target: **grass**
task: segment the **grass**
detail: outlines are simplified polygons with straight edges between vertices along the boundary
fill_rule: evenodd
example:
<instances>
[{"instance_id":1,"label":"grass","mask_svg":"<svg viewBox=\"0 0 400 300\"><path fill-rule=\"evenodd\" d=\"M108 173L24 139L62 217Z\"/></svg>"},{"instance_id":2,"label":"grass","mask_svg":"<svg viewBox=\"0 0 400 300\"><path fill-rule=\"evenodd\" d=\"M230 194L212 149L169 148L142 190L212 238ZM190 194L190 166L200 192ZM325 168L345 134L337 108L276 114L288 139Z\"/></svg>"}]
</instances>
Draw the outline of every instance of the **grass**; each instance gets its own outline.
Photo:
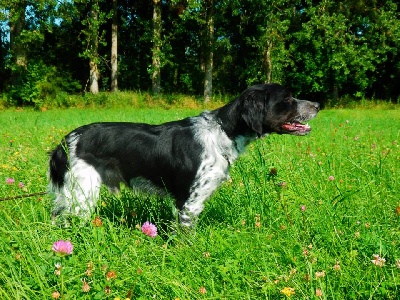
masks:
<instances>
[{"instance_id":1,"label":"grass","mask_svg":"<svg viewBox=\"0 0 400 300\"><path fill-rule=\"evenodd\" d=\"M231 167L231 182L224 183L207 204L195 232L173 234L169 228L173 225L172 200L135 195L125 188L119 196L113 196L102 190L96 221L83 225L77 219L70 228L61 228L51 225L50 214L51 199L47 196L34 197L0 202L0 299L49 299L60 294L60 299L249 299L398 299L400 295L400 110L342 110L323 110L311 123L314 132L305 137L271 135L250 145L247 152ZM0 198L46 190L47 154L71 129L83 124L96 121L131 121L157 123L197 114L200 110L186 109L175 110L114 108L97 110L79 109L38 111L28 110L8 110L0 112ZM60 239L72 241L74 248L73 254L61 258L53 253L51 244ZM146 219L156 224L160 234L153 239L142 234L139 228ZM374 254L385 259L384 266L379 266L382 260L374 259ZM15 184L6 184L6 178L15 178Z\"/></svg>"}]
</instances>

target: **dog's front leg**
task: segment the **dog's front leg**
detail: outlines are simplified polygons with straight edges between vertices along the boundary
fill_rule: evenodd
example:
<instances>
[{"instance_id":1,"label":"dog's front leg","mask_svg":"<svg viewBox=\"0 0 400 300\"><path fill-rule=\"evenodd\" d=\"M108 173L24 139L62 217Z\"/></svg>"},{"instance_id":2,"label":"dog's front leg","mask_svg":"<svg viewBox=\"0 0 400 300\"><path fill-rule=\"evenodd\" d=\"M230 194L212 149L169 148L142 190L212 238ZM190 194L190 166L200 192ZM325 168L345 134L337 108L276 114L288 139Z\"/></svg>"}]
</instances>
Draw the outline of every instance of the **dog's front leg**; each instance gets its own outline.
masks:
<instances>
[{"instance_id":1,"label":"dog's front leg","mask_svg":"<svg viewBox=\"0 0 400 300\"><path fill-rule=\"evenodd\" d=\"M202 180L196 182L192 187L190 195L188 199L184 204L182 208L179 213L179 221L182 226L194 227L201 212L203 211L205 202L206 202L222 182L228 178L226 174L221 172L220 176L216 176L205 178L203 176Z\"/></svg>"},{"instance_id":2,"label":"dog's front leg","mask_svg":"<svg viewBox=\"0 0 400 300\"><path fill-rule=\"evenodd\" d=\"M204 204L205 200L201 200L199 199L196 201L190 201L190 203L186 203L182 209L179 213L179 221L182 226L189 227L194 227L197 221L199 215L202 211L204 208Z\"/></svg>"}]
</instances>

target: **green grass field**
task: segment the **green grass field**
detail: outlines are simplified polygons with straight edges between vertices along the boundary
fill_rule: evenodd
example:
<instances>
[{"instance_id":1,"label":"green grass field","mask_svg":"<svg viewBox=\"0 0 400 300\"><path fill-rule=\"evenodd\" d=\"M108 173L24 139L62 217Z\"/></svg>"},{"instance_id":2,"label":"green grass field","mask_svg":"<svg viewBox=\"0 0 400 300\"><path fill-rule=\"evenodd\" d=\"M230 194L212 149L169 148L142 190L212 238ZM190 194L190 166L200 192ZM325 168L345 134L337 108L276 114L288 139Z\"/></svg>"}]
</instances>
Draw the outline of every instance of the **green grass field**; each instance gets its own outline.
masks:
<instances>
[{"instance_id":1,"label":"green grass field","mask_svg":"<svg viewBox=\"0 0 400 300\"><path fill-rule=\"evenodd\" d=\"M224 183L207 203L195 232L172 234L171 229L175 221L172 211L173 200L143 196L138 198L125 188L118 197L102 190L98 212L90 223L83 225L76 219L68 229L52 226L50 216L51 198L46 195L0 202L0 299L182 299L400 299L400 110L324 110L310 123L314 131L305 137L271 135L250 145L247 151L231 168L232 181ZM198 110L122 109L74 109L39 112L30 110L8 110L0 112L0 198L47 190L47 154L69 131L80 125L96 121L128 121L158 123L197 114ZM52 245L56 240L70 240L74 247L72 255L61 257L53 254ZM142 234L140 227L147 219L158 226L159 235L154 239Z\"/></svg>"}]
</instances>

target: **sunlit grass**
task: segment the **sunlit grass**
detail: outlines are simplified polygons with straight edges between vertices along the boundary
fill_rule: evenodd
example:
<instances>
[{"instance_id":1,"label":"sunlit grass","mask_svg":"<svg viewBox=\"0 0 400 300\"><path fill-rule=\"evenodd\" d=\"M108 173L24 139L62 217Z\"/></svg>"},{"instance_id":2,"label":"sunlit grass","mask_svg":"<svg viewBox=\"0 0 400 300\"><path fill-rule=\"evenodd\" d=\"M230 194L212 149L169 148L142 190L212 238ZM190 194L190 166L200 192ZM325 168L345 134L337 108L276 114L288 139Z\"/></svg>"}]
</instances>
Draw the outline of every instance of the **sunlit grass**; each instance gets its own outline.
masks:
<instances>
[{"instance_id":1,"label":"sunlit grass","mask_svg":"<svg viewBox=\"0 0 400 300\"><path fill-rule=\"evenodd\" d=\"M59 299L154 299L279 299L288 297L296 299L397 299L400 295L400 197L400 110L323 110L311 123L313 130L309 136L301 137L272 135L252 144L231 169L232 182L225 182L207 204L194 233L173 232L174 220L172 199L138 196L125 189L117 197L102 189L96 221L83 225L76 219L68 229L51 226L49 196L41 196L0 202L0 299L50 299L59 295ZM47 154L72 128L95 121L128 121L158 123L197 114L200 110L182 109L178 110L113 108L109 109L81 109L37 111L27 110L11 110L0 112L0 198L47 190ZM70 240L74 247L73 254L61 258L53 253L52 244L59 240ZM142 234L141 225L148 220L158 226L158 236L152 238ZM7 178L13 178L15 183L7 182Z\"/></svg>"}]
</instances>

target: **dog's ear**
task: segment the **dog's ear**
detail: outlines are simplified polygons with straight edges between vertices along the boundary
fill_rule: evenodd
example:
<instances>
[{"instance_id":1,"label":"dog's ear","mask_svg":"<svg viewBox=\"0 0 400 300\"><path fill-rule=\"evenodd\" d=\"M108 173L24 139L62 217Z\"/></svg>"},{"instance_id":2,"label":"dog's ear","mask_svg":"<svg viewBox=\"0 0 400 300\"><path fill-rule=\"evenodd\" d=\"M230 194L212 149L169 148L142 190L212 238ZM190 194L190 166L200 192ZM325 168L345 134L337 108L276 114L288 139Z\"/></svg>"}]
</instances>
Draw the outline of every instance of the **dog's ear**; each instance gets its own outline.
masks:
<instances>
[{"instance_id":1,"label":"dog's ear","mask_svg":"<svg viewBox=\"0 0 400 300\"><path fill-rule=\"evenodd\" d=\"M254 131L260 136L263 135L263 124L266 112L266 108L269 95L265 90L250 90L245 92L240 96L242 103L242 117L246 124Z\"/></svg>"}]
</instances>

